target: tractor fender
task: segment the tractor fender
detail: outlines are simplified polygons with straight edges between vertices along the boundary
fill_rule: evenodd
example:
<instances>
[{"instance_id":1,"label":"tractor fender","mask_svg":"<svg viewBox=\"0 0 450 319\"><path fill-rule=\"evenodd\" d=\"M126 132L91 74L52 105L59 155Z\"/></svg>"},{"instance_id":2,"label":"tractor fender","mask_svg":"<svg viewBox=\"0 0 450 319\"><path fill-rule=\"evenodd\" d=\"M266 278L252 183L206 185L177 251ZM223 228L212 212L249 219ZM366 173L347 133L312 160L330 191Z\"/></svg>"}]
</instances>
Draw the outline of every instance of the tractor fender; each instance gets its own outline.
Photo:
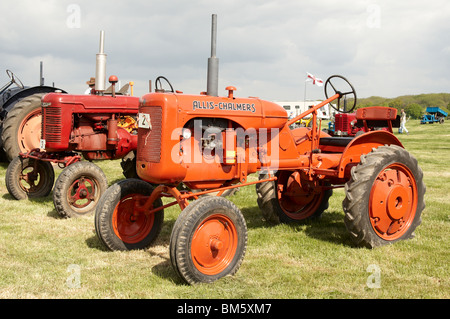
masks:
<instances>
[{"instance_id":1,"label":"tractor fender","mask_svg":"<svg viewBox=\"0 0 450 319\"><path fill-rule=\"evenodd\" d=\"M49 93L57 91L63 93L67 93L67 92L61 89L53 87L45 86L36 86L32 87L27 87L22 90L21 90L9 97L7 101L3 104L1 112L1 118L5 118L7 113L12 109L17 102L26 97L29 96L40 93Z\"/></svg>"},{"instance_id":2,"label":"tractor fender","mask_svg":"<svg viewBox=\"0 0 450 319\"><path fill-rule=\"evenodd\" d=\"M359 163L362 155L368 154L370 152L375 148L385 145L396 145L400 147L404 148L401 142L391 133L387 131L379 130L377 131L371 131L356 137L347 145L343 152L340 162L338 166L338 177L343 178L349 174L351 168Z\"/></svg>"}]
</instances>

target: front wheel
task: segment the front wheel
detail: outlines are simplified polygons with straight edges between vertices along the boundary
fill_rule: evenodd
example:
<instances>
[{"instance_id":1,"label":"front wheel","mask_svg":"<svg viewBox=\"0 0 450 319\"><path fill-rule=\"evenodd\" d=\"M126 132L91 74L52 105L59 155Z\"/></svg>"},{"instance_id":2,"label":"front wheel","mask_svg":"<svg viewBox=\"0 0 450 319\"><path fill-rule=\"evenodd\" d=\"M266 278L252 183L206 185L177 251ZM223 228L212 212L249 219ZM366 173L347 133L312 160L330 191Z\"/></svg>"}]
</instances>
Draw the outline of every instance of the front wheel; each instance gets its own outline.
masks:
<instances>
[{"instance_id":1,"label":"front wheel","mask_svg":"<svg viewBox=\"0 0 450 319\"><path fill-rule=\"evenodd\" d=\"M150 184L142 180L134 179L125 179L109 187L100 200L95 213L95 229L98 237L107 248L114 251L119 250L123 251L127 250L144 249L151 245L159 234L163 224L164 218L164 210L162 209L150 215L135 208L144 206L147 197L151 195L154 189ZM153 203L151 208L156 208L163 205L161 198L157 198Z\"/></svg>"},{"instance_id":2,"label":"front wheel","mask_svg":"<svg viewBox=\"0 0 450 319\"><path fill-rule=\"evenodd\" d=\"M201 197L186 207L178 217L173 228L170 243L170 255L172 264L178 274L189 284L213 282L225 276L235 274L242 263L245 254L247 243L247 227L241 211L230 201L223 197Z\"/></svg>"},{"instance_id":3,"label":"front wheel","mask_svg":"<svg viewBox=\"0 0 450 319\"><path fill-rule=\"evenodd\" d=\"M29 198L45 197L50 193L53 187L54 179L55 179L54 170L51 163L29 158L24 158L20 156L16 156L9 164L6 172L5 181L8 192L17 200L23 200Z\"/></svg>"},{"instance_id":4,"label":"front wheel","mask_svg":"<svg viewBox=\"0 0 450 319\"><path fill-rule=\"evenodd\" d=\"M345 224L353 239L357 245L373 248L405 239L413 238L415 228L421 224L421 213L425 206L424 195L426 188L423 182L423 173L414 157L408 151L398 146L392 145L390 146L381 146L366 155L362 155L360 164L352 168L351 178L345 185L346 196L343 202L343 208L345 212Z\"/></svg>"},{"instance_id":5,"label":"front wheel","mask_svg":"<svg viewBox=\"0 0 450 319\"><path fill-rule=\"evenodd\" d=\"M93 213L98 202L101 196L105 191L107 187L107 179L102 170L96 165L90 162L77 162L68 166L64 169L56 180L53 195L53 200L57 213L63 217L78 217Z\"/></svg>"}]
</instances>

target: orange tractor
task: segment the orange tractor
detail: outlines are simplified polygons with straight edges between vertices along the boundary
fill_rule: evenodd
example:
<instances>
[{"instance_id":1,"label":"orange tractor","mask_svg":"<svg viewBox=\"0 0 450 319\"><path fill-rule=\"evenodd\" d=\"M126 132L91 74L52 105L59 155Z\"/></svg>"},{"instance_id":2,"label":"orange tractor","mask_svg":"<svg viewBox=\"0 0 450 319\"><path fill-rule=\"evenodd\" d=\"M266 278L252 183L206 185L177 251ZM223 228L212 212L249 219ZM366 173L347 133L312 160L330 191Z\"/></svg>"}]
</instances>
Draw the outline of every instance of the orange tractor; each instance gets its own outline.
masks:
<instances>
[{"instance_id":1,"label":"orange tractor","mask_svg":"<svg viewBox=\"0 0 450 319\"><path fill-rule=\"evenodd\" d=\"M357 137L332 137L320 129L321 124L317 122L317 111L330 103L337 111L351 112L356 104L356 94L352 85L342 76L331 76L325 83L326 100L289 121L286 111L279 105L256 98L238 98L234 96L235 87L227 87L228 96L218 97L212 89L198 96L162 90L144 95L140 102L136 169L140 179L127 179L110 186L100 199L96 209L95 226L97 236L111 250L143 249L149 246L159 234L164 220L164 209L173 205L179 205L181 212L173 227L170 242L170 258L175 271L188 283L211 282L236 272L244 259L247 242L247 229L241 210L227 198L220 196L226 190L256 184L257 202L265 219L274 222L291 223L318 216L326 210L333 188L344 187L346 194L343 204L345 223L351 236L358 245L372 248L412 237L415 229L420 224L424 201L425 186L422 180L423 174L416 160L392 133L392 129L385 131L369 131ZM357 110L357 117L365 122L383 119L392 122L396 117L396 110L391 108L371 107ZM302 127L291 130L290 125L309 115L313 117L312 128ZM259 179L248 180L249 175L259 172ZM184 190L179 187L182 183L188 187Z\"/></svg>"}]
</instances>

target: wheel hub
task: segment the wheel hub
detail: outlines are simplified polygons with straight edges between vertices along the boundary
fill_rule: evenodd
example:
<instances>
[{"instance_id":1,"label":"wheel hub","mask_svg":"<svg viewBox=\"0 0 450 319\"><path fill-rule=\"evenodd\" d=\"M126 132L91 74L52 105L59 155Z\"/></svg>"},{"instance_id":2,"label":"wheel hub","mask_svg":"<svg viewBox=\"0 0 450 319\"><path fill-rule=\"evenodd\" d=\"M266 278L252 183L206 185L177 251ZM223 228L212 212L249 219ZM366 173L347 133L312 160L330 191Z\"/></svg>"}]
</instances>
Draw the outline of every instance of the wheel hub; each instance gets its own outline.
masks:
<instances>
[{"instance_id":1,"label":"wheel hub","mask_svg":"<svg viewBox=\"0 0 450 319\"><path fill-rule=\"evenodd\" d=\"M114 231L118 237L122 239L125 242L130 244L137 243L143 240L149 233L152 230L154 221L154 214L149 214L149 215L142 213L136 214L135 209L136 201L139 201L138 196L129 195L123 198L116 207L113 216Z\"/></svg>"},{"instance_id":2,"label":"wheel hub","mask_svg":"<svg viewBox=\"0 0 450 319\"><path fill-rule=\"evenodd\" d=\"M237 231L233 223L226 216L220 215L212 216L202 222L196 230L192 239L191 252L193 261L197 269L204 274L213 275L217 274L224 270L231 262L235 254L237 247Z\"/></svg>"},{"instance_id":3,"label":"wheel hub","mask_svg":"<svg viewBox=\"0 0 450 319\"><path fill-rule=\"evenodd\" d=\"M25 119L24 119L19 128L18 135L19 147L22 152L26 152L35 148L39 147L41 127L41 117L42 117L40 108L31 114Z\"/></svg>"},{"instance_id":4,"label":"wheel hub","mask_svg":"<svg viewBox=\"0 0 450 319\"><path fill-rule=\"evenodd\" d=\"M408 192L404 187L400 186L396 186L390 191L386 205L387 212L390 217L394 220L398 220L404 216L407 211L408 207Z\"/></svg>"},{"instance_id":5,"label":"wheel hub","mask_svg":"<svg viewBox=\"0 0 450 319\"><path fill-rule=\"evenodd\" d=\"M388 166L382 171L378 175L374 182L370 195L369 213L372 226L378 236L386 240L394 240L400 238L412 223L417 204L417 189L413 175L404 165L395 163Z\"/></svg>"}]
</instances>

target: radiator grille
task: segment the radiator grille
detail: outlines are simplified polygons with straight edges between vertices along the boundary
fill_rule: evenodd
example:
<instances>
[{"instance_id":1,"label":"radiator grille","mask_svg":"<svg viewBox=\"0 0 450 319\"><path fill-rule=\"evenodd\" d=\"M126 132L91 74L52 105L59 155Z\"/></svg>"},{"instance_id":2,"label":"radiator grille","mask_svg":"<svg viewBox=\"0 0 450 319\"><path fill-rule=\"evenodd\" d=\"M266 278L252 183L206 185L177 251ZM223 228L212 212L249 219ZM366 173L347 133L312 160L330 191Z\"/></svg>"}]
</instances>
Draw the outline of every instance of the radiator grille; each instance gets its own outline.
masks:
<instances>
[{"instance_id":1,"label":"radiator grille","mask_svg":"<svg viewBox=\"0 0 450 319\"><path fill-rule=\"evenodd\" d=\"M42 107L42 128L41 132L43 138L48 142L61 142L62 124L62 113L60 107Z\"/></svg>"},{"instance_id":2,"label":"radiator grille","mask_svg":"<svg viewBox=\"0 0 450 319\"><path fill-rule=\"evenodd\" d=\"M151 129L141 128L138 129L138 141L137 160L142 161L153 163L159 163L161 159L161 144L162 122L162 107L151 106L141 110L142 113L146 113L150 114Z\"/></svg>"},{"instance_id":3,"label":"radiator grille","mask_svg":"<svg viewBox=\"0 0 450 319\"><path fill-rule=\"evenodd\" d=\"M335 118L335 131L343 131L344 129L344 119L341 115L337 115Z\"/></svg>"}]
</instances>

